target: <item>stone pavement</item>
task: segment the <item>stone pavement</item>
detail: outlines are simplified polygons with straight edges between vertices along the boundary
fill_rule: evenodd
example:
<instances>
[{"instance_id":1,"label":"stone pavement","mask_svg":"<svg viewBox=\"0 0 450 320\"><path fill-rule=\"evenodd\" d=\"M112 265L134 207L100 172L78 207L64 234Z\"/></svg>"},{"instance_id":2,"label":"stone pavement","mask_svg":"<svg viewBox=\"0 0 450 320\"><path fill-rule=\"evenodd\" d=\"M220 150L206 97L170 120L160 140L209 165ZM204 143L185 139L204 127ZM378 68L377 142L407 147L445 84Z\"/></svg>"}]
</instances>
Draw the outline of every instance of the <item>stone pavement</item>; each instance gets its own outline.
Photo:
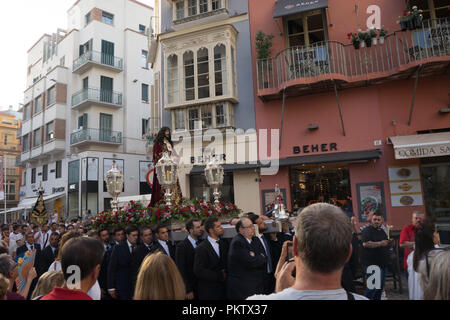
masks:
<instances>
[{"instance_id":1,"label":"stone pavement","mask_svg":"<svg viewBox=\"0 0 450 320\"><path fill-rule=\"evenodd\" d=\"M388 279L385 286L385 290L387 298L387 300L409 300L408 285L408 280L406 274L402 274L402 293L399 292L399 286L397 283L397 287L398 288L394 289L394 283L392 280ZM361 285L357 285L359 286L356 286L356 293L364 296L364 292L365 288Z\"/></svg>"}]
</instances>

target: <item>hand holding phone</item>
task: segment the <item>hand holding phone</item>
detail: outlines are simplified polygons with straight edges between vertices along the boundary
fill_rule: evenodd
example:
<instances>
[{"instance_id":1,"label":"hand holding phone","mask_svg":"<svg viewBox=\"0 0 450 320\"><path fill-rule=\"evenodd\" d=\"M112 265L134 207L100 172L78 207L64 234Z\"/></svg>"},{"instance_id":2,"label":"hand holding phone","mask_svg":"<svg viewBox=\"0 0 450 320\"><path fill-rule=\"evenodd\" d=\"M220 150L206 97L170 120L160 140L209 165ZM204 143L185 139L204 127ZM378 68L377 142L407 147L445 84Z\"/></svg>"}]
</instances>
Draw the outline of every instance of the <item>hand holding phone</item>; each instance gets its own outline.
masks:
<instances>
[{"instance_id":1,"label":"hand holding phone","mask_svg":"<svg viewBox=\"0 0 450 320\"><path fill-rule=\"evenodd\" d=\"M287 244L287 250L286 261L288 261L292 259L293 259L294 255L293 254L293 246L292 242L291 242Z\"/></svg>"}]
</instances>

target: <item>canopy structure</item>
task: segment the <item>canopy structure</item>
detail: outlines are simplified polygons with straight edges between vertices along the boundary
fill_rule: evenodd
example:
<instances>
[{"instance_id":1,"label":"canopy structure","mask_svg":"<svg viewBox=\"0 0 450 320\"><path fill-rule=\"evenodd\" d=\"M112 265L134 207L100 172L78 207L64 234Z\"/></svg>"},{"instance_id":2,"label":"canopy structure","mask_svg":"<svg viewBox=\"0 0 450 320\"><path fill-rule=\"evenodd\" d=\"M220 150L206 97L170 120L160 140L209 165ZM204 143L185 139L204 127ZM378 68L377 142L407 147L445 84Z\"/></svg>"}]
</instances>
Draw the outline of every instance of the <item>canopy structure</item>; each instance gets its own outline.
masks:
<instances>
[{"instance_id":1,"label":"canopy structure","mask_svg":"<svg viewBox=\"0 0 450 320\"><path fill-rule=\"evenodd\" d=\"M450 132L444 132L442 133L436 133L390 137L389 140L393 143L395 154L395 159L405 159L420 158L444 156L450 155Z\"/></svg>"},{"instance_id":2,"label":"canopy structure","mask_svg":"<svg viewBox=\"0 0 450 320\"><path fill-rule=\"evenodd\" d=\"M276 18L299 13L320 9L328 7L328 0L277 0L274 15L273 17Z\"/></svg>"}]
</instances>

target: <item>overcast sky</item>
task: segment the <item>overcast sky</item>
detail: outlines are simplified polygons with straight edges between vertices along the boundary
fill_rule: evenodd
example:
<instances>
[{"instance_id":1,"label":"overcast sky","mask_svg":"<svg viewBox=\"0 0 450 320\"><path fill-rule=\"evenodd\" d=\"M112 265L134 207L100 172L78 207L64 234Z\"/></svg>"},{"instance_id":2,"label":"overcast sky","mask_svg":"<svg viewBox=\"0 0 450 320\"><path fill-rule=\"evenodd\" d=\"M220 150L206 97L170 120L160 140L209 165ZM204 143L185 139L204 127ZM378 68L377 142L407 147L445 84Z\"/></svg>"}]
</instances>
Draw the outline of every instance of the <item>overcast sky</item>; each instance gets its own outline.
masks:
<instances>
[{"instance_id":1,"label":"overcast sky","mask_svg":"<svg viewBox=\"0 0 450 320\"><path fill-rule=\"evenodd\" d=\"M27 52L40 37L45 33L50 34L56 32L57 28L67 29L67 11L77 0L12 0L12 1L0 1L0 34L2 42L2 50L0 50L0 109L5 110L12 104L14 110L18 110L18 104L23 102L23 93L26 88L27 56ZM138 0L143 3L154 6L154 0Z\"/></svg>"}]
</instances>

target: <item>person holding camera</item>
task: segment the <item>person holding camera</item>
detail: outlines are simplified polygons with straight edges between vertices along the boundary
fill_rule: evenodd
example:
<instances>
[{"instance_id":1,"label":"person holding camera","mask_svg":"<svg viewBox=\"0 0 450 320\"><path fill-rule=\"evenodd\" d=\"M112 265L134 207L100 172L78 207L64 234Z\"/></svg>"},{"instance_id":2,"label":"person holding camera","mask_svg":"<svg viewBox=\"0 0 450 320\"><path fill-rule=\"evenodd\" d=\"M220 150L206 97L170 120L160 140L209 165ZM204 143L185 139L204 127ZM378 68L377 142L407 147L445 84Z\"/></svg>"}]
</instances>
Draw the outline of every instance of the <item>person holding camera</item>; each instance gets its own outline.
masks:
<instances>
[{"instance_id":1,"label":"person holding camera","mask_svg":"<svg viewBox=\"0 0 450 320\"><path fill-rule=\"evenodd\" d=\"M393 245L393 241L388 239L386 232L382 229L383 219L381 213L376 212L372 218L372 224L365 228L362 234L362 243L363 247L362 254L362 264L366 274L366 278L368 282L372 279L373 266L378 267L380 271L379 275L381 279L374 279L379 281L380 286L372 289L368 283L365 293L365 296L371 300L381 300L382 291L383 291L386 279L387 266L389 265L390 253L389 249ZM375 281L375 286L379 282Z\"/></svg>"}]
</instances>

